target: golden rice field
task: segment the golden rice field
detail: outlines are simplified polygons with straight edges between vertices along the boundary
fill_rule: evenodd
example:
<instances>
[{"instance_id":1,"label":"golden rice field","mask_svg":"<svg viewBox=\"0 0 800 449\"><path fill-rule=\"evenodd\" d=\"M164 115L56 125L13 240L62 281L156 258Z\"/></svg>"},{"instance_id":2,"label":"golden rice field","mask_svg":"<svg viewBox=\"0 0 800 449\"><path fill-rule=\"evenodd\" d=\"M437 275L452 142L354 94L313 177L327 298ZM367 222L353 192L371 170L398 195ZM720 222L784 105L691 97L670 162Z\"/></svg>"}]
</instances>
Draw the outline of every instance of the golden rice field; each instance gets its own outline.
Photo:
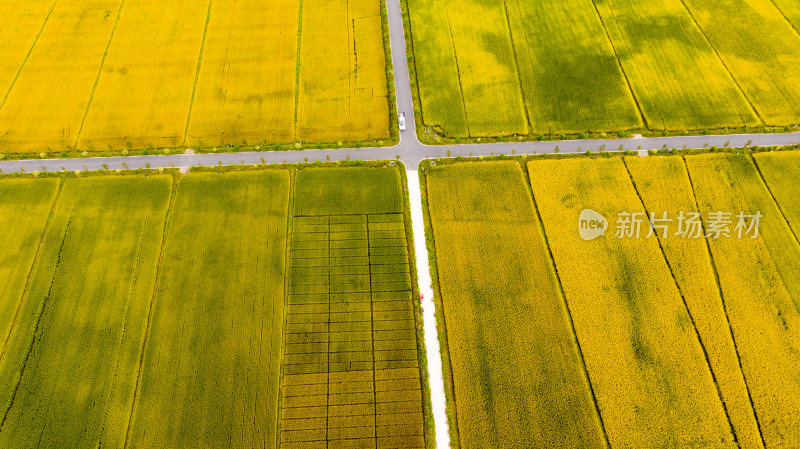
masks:
<instances>
[{"instance_id":1,"label":"golden rice field","mask_svg":"<svg viewBox=\"0 0 800 449\"><path fill-rule=\"evenodd\" d=\"M270 0L266 2L224 0L196 2L181 0L167 4L151 0L96 0L88 3L75 0L13 2L0 1L0 133L0 151L31 153L73 150L90 151L310 142L368 141L389 139L389 106L380 0L321 2L317 0Z\"/></svg>"},{"instance_id":2,"label":"golden rice field","mask_svg":"<svg viewBox=\"0 0 800 449\"><path fill-rule=\"evenodd\" d=\"M729 0L713 2L702 0L554 0L493 2L486 0L406 0L415 71L412 75L424 125L442 136L453 138L497 136L516 136L658 130L679 131L752 127L784 127L800 123L800 81L795 73L800 60L800 5L790 0Z\"/></svg>"},{"instance_id":3,"label":"golden rice field","mask_svg":"<svg viewBox=\"0 0 800 449\"><path fill-rule=\"evenodd\" d=\"M730 153L638 158L542 158L497 162L453 162L427 168L425 180L441 304L452 385L448 398L455 420L457 447L562 447L795 447L800 445L800 394L797 352L800 347L800 245L796 229L800 208L797 201L800 153L794 152L746 154ZM605 234L586 241L579 235L578 216L587 207L609 220ZM738 212L762 214L758 234L738 238L734 226ZM639 212L642 218L640 237L617 235L618 213ZM676 234L678 213L700 213L699 238L684 238ZM732 211L731 238L709 236L714 227L710 212ZM666 234L661 227L664 213L674 221Z\"/></svg>"},{"instance_id":4,"label":"golden rice field","mask_svg":"<svg viewBox=\"0 0 800 449\"><path fill-rule=\"evenodd\" d=\"M397 167L378 168L280 169L188 173L58 176L36 179L0 178L0 221L5 235L0 250L0 447L12 449L32 447L316 448L321 447L427 447L424 399L427 387L420 368L417 315L401 176ZM327 198L349 179L347 209L318 202L317 191Z\"/></svg>"}]
</instances>

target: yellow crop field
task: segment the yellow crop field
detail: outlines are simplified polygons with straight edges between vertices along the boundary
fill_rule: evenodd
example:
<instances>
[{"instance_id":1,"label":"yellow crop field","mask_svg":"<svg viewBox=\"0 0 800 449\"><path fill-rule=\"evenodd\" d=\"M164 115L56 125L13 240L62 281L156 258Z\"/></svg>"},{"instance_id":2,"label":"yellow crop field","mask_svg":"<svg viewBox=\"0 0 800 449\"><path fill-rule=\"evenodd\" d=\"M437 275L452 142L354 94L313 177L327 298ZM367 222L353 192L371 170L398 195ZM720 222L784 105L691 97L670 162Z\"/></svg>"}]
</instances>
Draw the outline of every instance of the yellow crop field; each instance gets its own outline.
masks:
<instances>
[{"instance_id":1,"label":"yellow crop field","mask_svg":"<svg viewBox=\"0 0 800 449\"><path fill-rule=\"evenodd\" d=\"M769 125L784 125L797 123L800 119L800 78L796 76L796 69L800 63L800 35L770 0L723 0L712 2L701 0L685 0L687 6L711 43L765 123ZM718 20L722 14L730 20Z\"/></svg>"},{"instance_id":2,"label":"yellow crop field","mask_svg":"<svg viewBox=\"0 0 800 449\"><path fill-rule=\"evenodd\" d=\"M212 171L184 174L49 174L39 179L0 176L0 407L0 448L75 447L145 448L156 447L244 448L353 447L427 447L427 390L418 338L416 291L402 181L398 167L309 168L303 177L288 169ZM340 199L342 181L350 186Z\"/></svg>"},{"instance_id":3,"label":"yellow crop field","mask_svg":"<svg viewBox=\"0 0 800 449\"><path fill-rule=\"evenodd\" d=\"M796 236L800 236L800 197L797 193L798 187L797 183L800 178L800 152L790 152L760 153L754 155L754 160L770 191L776 200L781 211Z\"/></svg>"},{"instance_id":4,"label":"yellow crop field","mask_svg":"<svg viewBox=\"0 0 800 449\"><path fill-rule=\"evenodd\" d=\"M0 109L0 147L23 152L38 152L61 151L71 148L75 145L90 99L93 88L122 0L96 0L89 2L77 0L58 1L40 36L6 101ZM76 14L75 10L81 10L83 14Z\"/></svg>"},{"instance_id":5,"label":"yellow crop field","mask_svg":"<svg viewBox=\"0 0 800 449\"><path fill-rule=\"evenodd\" d=\"M714 374L739 444L745 448L764 447L746 383L739 364L739 358L728 321L724 304L717 283L706 240L702 238L682 238L673 234L663 235L660 231L657 235L671 269L699 332L700 338L707 351L711 368ZM665 211L668 217L677 218L680 212L687 214L697 211L691 184L682 158L676 157L642 158L625 158L626 165L647 212L653 212L660 218Z\"/></svg>"},{"instance_id":6,"label":"yellow crop field","mask_svg":"<svg viewBox=\"0 0 800 449\"><path fill-rule=\"evenodd\" d=\"M431 167L427 173L428 199L434 238L454 388L460 448L511 447L605 447L604 434L555 272L522 170L515 162L493 162L481 164L472 163Z\"/></svg>"},{"instance_id":7,"label":"yellow crop field","mask_svg":"<svg viewBox=\"0 0 800 449\"><path fill-rule=\"evenodd\" d=\"M130 142L132 148L161 147L176 147L183 142L186 125L203 37L203 31L209 2L179 0L166 4L157 0L138 0L125 3L114 36L109 45L106 58L78 143L78 147L94 149L123 148Z\"/></svg>"},{"instance_id":8,"label":"yellow crop field","mask_svg":"<svg viewBox=\"0 0 800 449\"><path fill-rule=\"evenodd\" d=\"M285 13L299 9L298 0L244 1L226 0L212 3L204 49L185 144L201 146L221 145L227 142L246 143L286 142L294 139L294 108L295 72L297 49L298 15Z\"/></svg>"},{"instance_id":9,"label":"yellow crop field","mask_svg":"<svg viewBox=\"0 0 800 449\"><path fill-rule=\"evenodd\" d=\"M299 78L297 130L297 139L301 141L314 141L333 142L351 139L367 140L388 138L388 103L383 48L379 40L369 37L381 35L380 3L374 0L303 0L302 28L299 61ZM331 126L331 120L339 124L335 127Z\"/></svg>"},{"instance_id":10,"label":"yellow crop field","mask_svg":"<svg viewBox=\"0 0 800 449\"><path fill-rule=\"evenodd\" d=\"M610 445L622 447L680 447L707 445L718 447L736 447L731 427L695 327L660 247L655 239L637 238L615 238L613 219L621 212L643 212L644 208L620 159L566 159L533 161L528 163L531 184L569 309ZM608 218L611 226L605 237L587 241L582 240L577 231L579 212L587 207ZM646 233L650 222L644 219L641 229Z\"/></svg>"},{"instance_id":11,"label":"yellow crop field","mask_svg":"<svg viewBox=\"0 0 800 449\"><path fill-rule=\"evenodd\" d=\"M325 2L296 0L242 1L178 1L167 4L150 0L73 0L16 2L0 1L0 149L16 153L59 153L65 151L152 150L164 148L283 144L299 141L333 143L353 141L375 142L392 139L389 127L390 109L381 0Z\"/></svg>"},{"instance_id":12,"label":"yellow crop field","mask_svg":"<svg viewBox=\"0 0 800 449\"><path fill-rule=\"evenodd\" d=\"M728 154L718 155L711 154L685 157L700 212L720 211L762 213L758 237L708 239L745 377L749 386L764 441L767 447L800 447L800 385L796 382L800 375L800 316L797 305L800 294L800 247L749 156ZM792 188L796 196L796 184Z\"/></svg>"},{"instance_id":13,"label":"yellow crop field","mask_svg":"<svg viewBox=\"0 0 800 449\"><path fill-rule=\"evenodd\" d=\"M3 238L0 242L0 361L6 351L5 344L10 333L31 271L38 252L40 242L54 201L60 186L60 180L49 180L42 182L27 180L8 180L0 183L0 228L3 233Z\"/></svg>"},{"instance_id":14,"label":"yellow crop field","mask_svg":"<svg viewBox=\"0 0 800 449\"><path fill-rule=\"evenodd\" d=\"M800 4L792 0L773 0L774 4L795 29L800 33Z\"/></svg>"},{"instance_id":15,"label":"yellow crop field","mask_svg":"<svg viewBox=\"0 0 800 449\"><path fill-rule=\"evenodd\" d=\"M4 104L8 94L30 49L36 42L38 34L46 23L52 10L57 2L53 0L33 0L22 3L9 1L0 2L0 28L3 34L3 39L0 39L0 63L0 105Z\"/></svg>"}]
</instances>

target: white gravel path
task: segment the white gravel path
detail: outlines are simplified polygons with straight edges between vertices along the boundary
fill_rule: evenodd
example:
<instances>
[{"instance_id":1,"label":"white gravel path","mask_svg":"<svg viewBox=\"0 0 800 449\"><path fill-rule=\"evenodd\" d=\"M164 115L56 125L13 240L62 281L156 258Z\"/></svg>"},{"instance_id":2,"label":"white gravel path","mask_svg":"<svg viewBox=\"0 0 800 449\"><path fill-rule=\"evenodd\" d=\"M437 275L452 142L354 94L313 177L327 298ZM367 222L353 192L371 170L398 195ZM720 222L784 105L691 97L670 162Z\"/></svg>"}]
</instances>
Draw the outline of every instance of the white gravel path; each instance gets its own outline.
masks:
<instances>
[{"instance_id":1,"label":"white gravel path","mask_svg":"<svg viewBox=\"0 0 800 449\"><path fill-rule=\"evenodd\" d=\"M428 259L418 172L416 167L408 167L407 176L412 224L413 229L419 290L423 297L422 301L423 321L428 369L428 378L435 429L435 441L438 449L446 449L450 448L449 425L445 407L446 402L445 398L442 365L433 297L432 283Z\"/></svg>"}]
</instances>

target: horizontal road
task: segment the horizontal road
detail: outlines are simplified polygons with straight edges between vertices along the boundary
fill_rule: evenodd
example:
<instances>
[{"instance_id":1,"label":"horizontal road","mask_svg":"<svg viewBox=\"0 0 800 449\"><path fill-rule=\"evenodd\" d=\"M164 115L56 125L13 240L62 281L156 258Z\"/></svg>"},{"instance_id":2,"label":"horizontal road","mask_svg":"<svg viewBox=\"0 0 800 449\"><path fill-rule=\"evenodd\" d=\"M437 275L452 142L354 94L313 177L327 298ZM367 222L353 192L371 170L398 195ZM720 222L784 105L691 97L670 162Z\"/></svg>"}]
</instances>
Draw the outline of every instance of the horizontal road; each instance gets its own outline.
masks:
<instances>
[{"instance_id":1,"label":"horizontal road","mask_svg":"<svg viewBox=\"0 0 800 449\"><path fill-rule=\"evenodd\" d=\"M618 151L620 147L626 150L651 150L665 148L701 148L715 146L743 147L747 145L767 146L800 144L800 133L748 134L611 139L445 145L424 145L417 139L401 11L399 0L387 0L387 5L397 104L397 113L405 112L407 130L401 133L400 143L392 147L249 152L184 154L114 157L94 157L78 159L43 159L0 161L0 170L5 173L23 171L28 172L39 171L158 168L201 166L294 163L323 161L400 159L409 170L409 190L413 193L412 208L420 289L423 294L423 322L428 352L429 381L437 447L441 449L450 447L449 428L445 411L445 399L436 326L421 213L418 179L416 169L421 160L430 158L524 154L562 153Z\"/></svg>"},{"instance_id":2,"label":"horizontal road","mask_svg":"<svg viewBox=\"0 0 800 449\"><path fill-rule=\"evenodd\" d=\"M716 146L742 147L746 145L767 146L800 144L800 133L744 134L613 139L571 140L532 142L512 142L481 144L425 145L419 142L411 129L403 133L401 142L393 147L365 147L361 148L221 153L211 153L54 159L33 159L0 161L0 169L4 173L21 171L96 170L105 168L116 169L159 168L221 165L298 163L319 161L376 160L399 159L409 167L416 167L423 159L463 156L486 156L504 154L524 155L550 153L598 152L604 149L609 152L617 151L621 144L625 150L653 150L666 148L702 148ZM413 118L408 118L409 127L413 126ZM410 117L412 113L410 107L405 116Z\"/></svg>"}]
</instances>

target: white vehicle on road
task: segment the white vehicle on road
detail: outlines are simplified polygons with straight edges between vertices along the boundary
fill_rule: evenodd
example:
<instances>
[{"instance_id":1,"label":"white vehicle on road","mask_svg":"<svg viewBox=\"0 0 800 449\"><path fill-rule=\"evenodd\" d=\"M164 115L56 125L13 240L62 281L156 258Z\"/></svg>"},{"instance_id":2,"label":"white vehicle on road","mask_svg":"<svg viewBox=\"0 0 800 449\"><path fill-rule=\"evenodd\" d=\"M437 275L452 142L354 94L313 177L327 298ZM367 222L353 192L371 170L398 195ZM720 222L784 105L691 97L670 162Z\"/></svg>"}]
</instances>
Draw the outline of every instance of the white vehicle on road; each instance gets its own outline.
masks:
<instances>
[{"instance_id":1,"label":"white vehicle on road","mask_svg":"<svg viewBox=\"0 0 800 449\"><path fill-rule=\"evenodd\" d=\"M398 124L399 122L399 130L401 131L405 131L406 127L405 116L404 112L403 112L399 114L399 119Z\"/></svg>"}]
</instances>

